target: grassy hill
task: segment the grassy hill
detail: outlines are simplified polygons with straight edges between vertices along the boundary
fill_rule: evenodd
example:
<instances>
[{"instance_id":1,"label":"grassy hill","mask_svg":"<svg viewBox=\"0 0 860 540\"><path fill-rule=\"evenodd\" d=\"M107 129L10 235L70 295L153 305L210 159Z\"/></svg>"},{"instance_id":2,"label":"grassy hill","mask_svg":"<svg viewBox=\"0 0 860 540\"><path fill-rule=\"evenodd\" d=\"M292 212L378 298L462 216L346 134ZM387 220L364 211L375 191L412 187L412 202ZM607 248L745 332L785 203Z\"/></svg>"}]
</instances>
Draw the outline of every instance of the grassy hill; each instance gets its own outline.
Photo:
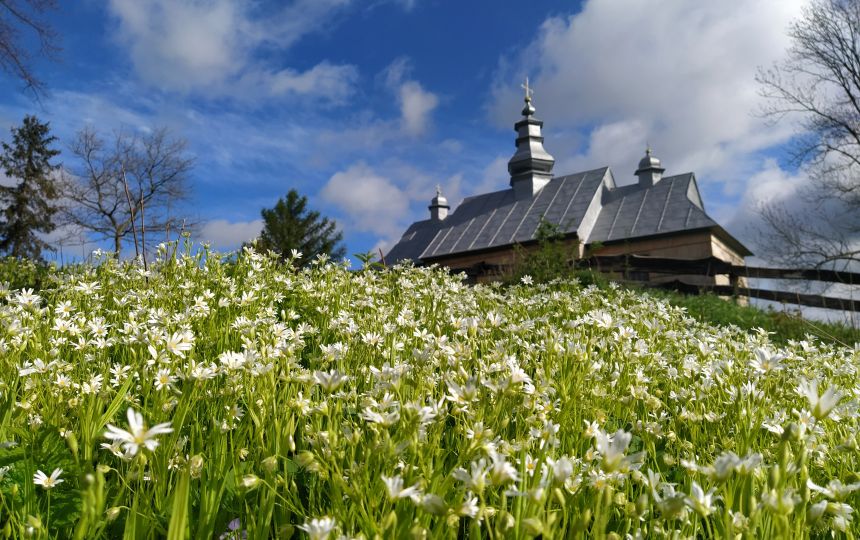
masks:
<instances>
[{"instance_id":1,"label":"grassy hill","mask_svg":"<svg viewBox=\"0 0 860 540\"><path fill-rule=\"evenodd\" d=\"M676 537L802 537L860 533L852 514L860 502L857 393L860 356L856 350L816 341L775 343L767 334L701 322L665 300L610 285L602 288L567 280L547 284L470 287L441 270L402 267L356 272L322 262L300 270L249 250L229 262L214 254L165 254L148 269L108 259L59 272L47 269L41 291L16 290L0 293L0 528L13 537L258 538L441 538Z\"/></svg>"}]
</instances>

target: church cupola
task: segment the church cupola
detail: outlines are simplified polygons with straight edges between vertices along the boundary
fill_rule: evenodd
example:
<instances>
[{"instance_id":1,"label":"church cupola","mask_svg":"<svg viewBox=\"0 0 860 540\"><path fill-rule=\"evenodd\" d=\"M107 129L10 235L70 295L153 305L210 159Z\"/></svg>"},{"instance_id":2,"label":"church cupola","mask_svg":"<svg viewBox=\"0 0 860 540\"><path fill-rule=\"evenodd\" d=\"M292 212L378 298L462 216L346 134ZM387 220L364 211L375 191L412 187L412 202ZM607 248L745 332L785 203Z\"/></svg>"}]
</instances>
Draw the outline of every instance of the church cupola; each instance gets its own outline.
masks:
<instances>
[{"instance_id":1,"label":"church cupola","mask_svg":"<svg viewBox=\"0 0 860 540\"><path fill-rule=\"evenodd\" d=\"M436 196L431 201L429 208L431 216L431 220L438 221L442 221L447 217L450 207L446 198L441 193L441 189L438 184L436 187Z\"/></svg>"},{"instance_id":2,"label":"church cupola","mask_svg":"<svg viewBox=\"0 0 860 540\"><path fill-rule=\"evenodd\" d=\"M523 86L525 90L525 105L522 111L523 118L516 123L514 127L517 132L516 146L517 150L508 163L508 170L511 176L510 184L514 190L517 199L531 197L541 190L552 178L552 171L555 159L543 148L542 121L534 118L535 109L531 102L532 89L528 86L528 78Z\"/></svg>"},{"instance_id":3,"label":"church cupola","mask_svg":"<svg viewBox=\"0 0 860 540\"><path fill-rule=\"evenodd\" d=\"M662 175L665 170L661 165L660 160L652 155L650 147L646 148L646 155L640 161L637 169L634 174L639 178L639 183L640 187L648 188L654 185L661 180Z\"/></svg>"}]
</instances>

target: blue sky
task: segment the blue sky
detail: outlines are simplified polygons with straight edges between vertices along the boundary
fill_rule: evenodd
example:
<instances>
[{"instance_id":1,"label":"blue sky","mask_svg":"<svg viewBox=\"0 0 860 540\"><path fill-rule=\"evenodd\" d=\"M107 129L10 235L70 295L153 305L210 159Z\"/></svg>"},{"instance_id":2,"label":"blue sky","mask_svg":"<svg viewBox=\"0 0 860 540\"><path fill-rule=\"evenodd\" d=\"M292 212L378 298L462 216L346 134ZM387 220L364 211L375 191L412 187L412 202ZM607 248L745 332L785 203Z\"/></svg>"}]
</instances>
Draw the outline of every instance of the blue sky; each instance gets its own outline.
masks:
<instances>
[{"instance_id":1,"label":"blue sky","mask_svg":"<svg viewBox=\"0 0 860 540\"><path fill-rule=\"evenodd\" d=\"M343 230L349 254L392 245L412 220L424 219L437 183L454 206L465 196L508 187L506 162L514 150L513 124L521 108L523 77L531 77L538 117L545 121L546 149L556 157L557 175L610 165L619 183L628 183L647 143L671 174L695 171L710 214L754 248L755 207L761 200L790 197L805 178L779 159L794 127L790 124L769 125L755 114L761 103L754 78L756 70L781 59L789 43L784 31L803 6L802 0L643 1L625 0L556 1L328 0L266 1L224 0L84 0L63 3L52 19L63 42L59 62L37 62L38 75L47 82L49 94L38 104L13 79L0 74L0 138L27 113L49 121L64 146L88 123L104 134L119 128L146 131L162 125L188 140L195 162L192 199L184 210L204 224L198 236L225 251L260 232L259 212L293 187L310 198L311 206L336 219Z\"/></svg>"}]
</instances>

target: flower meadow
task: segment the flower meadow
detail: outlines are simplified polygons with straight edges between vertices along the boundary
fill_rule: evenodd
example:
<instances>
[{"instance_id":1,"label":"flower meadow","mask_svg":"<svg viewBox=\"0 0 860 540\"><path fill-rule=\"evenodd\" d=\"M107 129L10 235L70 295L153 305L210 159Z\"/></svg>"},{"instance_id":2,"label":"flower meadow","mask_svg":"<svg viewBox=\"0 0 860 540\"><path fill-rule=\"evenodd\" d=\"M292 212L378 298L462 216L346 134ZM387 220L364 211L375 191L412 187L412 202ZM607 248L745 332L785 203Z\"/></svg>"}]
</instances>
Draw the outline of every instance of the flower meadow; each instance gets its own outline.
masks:
<instances>
[{"instance_id":1,"label":"flower meadow","mask_svg":"<svg viewBox=\"0 0 860 540\"><path fill-rule=\"evenodd\" d=\"M64 538L524 538L855 537L860 489L858 442L859 351L805 340L776 347L766 334L701 324L663 301L615 287L603 289L567 281L472 286L438 268L399 267L356 271L321 258L302 270L247 248L232 259L174 244L160 247L159 260L148 267L104 257L92 264L51 272L40 291L3 289L0 295L0 526L3 537Z\"/></svg>"}]
</instances>

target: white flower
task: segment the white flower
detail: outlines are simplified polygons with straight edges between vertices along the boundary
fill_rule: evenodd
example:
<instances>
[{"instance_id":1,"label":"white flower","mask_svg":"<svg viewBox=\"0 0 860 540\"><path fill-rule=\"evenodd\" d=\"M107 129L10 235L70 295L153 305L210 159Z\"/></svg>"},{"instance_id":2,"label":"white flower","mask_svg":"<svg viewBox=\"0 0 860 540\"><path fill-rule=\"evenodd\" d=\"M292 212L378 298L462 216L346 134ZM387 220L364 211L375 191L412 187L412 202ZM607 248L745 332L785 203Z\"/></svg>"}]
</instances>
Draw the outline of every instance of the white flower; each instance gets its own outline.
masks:
<instances>
[{"instance_id":1,"label":"white flower","mask_svg":"<svg viewBox=\"0 0 860 540\"><path fill-rule=\"evenodd\" d=\"M511 482L515 483L519 481L518 471L511 463L507 462L505 456L498 453L493 453L491 457L493 462L489 472L491 483L498 486Z\"/></svg>"},{"instance_id":2,"label":"white flower","mask_svg":"<svg viewBox=\"0 0 860 540\"><path fill-rule=\"evenodd\" d=\"M613 472L619 470L624 471L631 467L635 467L643 454L640 453L629 456L624 455L632 438L632 434L621 430L616 431L614 434L610 435L599 429L595 435L595 446L601 457L601 465L603 470L607 472Z\"/></svg>"},{"instance_id":3,"label":"white flower","mask_svg":"<svg viewBox=\"0 0 860 540\"><path fill-rule=\"evenodd\" d=\"M479 493L483 492L487 482L487 464L485 459L482 458L476 461L472 461L469 472L462 468L457 468L452 472L452 476L456 479L464 483L469 490Z\"/></svg>"},{"instance_id":4,"label":"white flower","mask_svg":"<svg viewBox=\"0 0 860 540\"><path fill-rule=\"evenodd\" d=\"M221 354L219 357L221 364L229 370L237 370L242 369L246 362L246 358L244 354L237 352L229 351Z\"/></svg>"},{"instance_id":5,"label":"white flower","mask_svg":"<svg viewBox=\"0 0 860 540\"><path fill-rule=\"evenodd\" d=\"M819 395L818 386L820 382L816 379L811 381L801 378L796 391L802 396L806 397L812 409L812 414L818 419L825 419L842 398L842 394L831 386L823 394Z\"/></svg>"},{"instance_id":6,"label":"white flower","mask_svg":"<svg viewBox=\"0 0 860 540\"><path fill-rule=\"evenodd\" d=\"M740 466L742 460L733 452L729 451L721 455L717 458L712 466L704 468L703 472L709 476L712 480L721 481L727 480L734 472L736 468Z\"/></svg>"},{"instance_id":7,"label":"white flower","mask_svg":"<svg viewBox=\"0 0 860 540\"><path fill-rule=\"evenodd\" d=\"M564 456L556 460L551 458L547 458L547 462L551 468L554 481L560 484L564 483L573 473L574 469L574 464L568 457Z\"/></svg>"},{"instance_id":8,"label":"white flower","mask_svg":"<svg viewBox=\"0 0 860 540\"><path fill-rule=\"evenodd\" d=\"M37 358L31 362L25 362L19 369L19 376L23 377L28 376L34 373L45 373L49 369L50 365L46 364L42 359Z\"/></svg>"},{"instance_id":9,"label":"white flower","mask_svg":"<svg viewBox=\"0 0 860 540\"><path fill-rule=\"evenodd\" d=\"M191 332L187 331L183 332L176 332L166 339L165 346L168 352L169 352L180 357L184 357L184 353L192 349L194 336Z\"/></svg>"},{"instance_id":10,"label":"white flower","mask_svg":"<svg viewBox=\"0 0 860 540\"><path fill-rule=\"evenodd\" d=\"M410 498L417 502L420 495L420 490L417 483L411 487L404 488L404 481L400 475L389 477L382 475L382 479L387 489L389 497L394 500L405 498Z\"/></svg>"},{"instance_id":11,"label":"white flower","mask_svg":"<svg viewBox=\"0 0 860 540\"><path fill-rule=\"evenodd\" d=\"M340 374L335 370L331 369L329 372L319 371L315 371L313 374L313 378L314 382L322 387L326 392L334 392L344 384L349 378L348 376Z\"/></svg>"},{"instance_id":12,"label":"white flower","mask_svg":"<svg viewBox=\"0 0 860 540\"><path fill-rule=\"evenodd\" d=\"M418 503L423 510L433 515L440 516L445 514L447 510L447 506L442 498L434 494L425 494L419 498Z\"/></svg>"},{"instance_id":13,"label":"white flower","mask_svg":"<svg viewBox=\"0 0 860 540\"><path fill-rule=\"evenodd\" d=\"M41 297L38 295L33 293L33 289L24 288L14 297L13 301L19 305L23 307L38 307L41 301Z\"/></svg>"},{"instance_id":14,"label":"white flower","mask_svg":"<svg viewBox=\"0 0 860 540\"><path fill-rule=\"evenodd\" d=\"M778 353L774 353L766 349L756 348L754 352L756 358L751 361L750 364L757 373L764 374L773 371L781 370L782 366L781 362L785 359L784 355Z\"/></svg>"},{"instance_id":15,"label":"white flower","mask_svg":"<svg viewBox=\"0 0 860 540\"><path fill-rule=\"evenodd\" d=\"M176 379L176 377L172 375L169 369L165 368L158 371L155 378L154 383L156 390L161 390L166 387L169 387Z\"/></svg>"},{"instance_id":16,"label":"white flower","mask_svg":"<svg viewBox=\"0 0 860 540\"><path fill-rule=\"evenodd\" d=\"M42 486L46 490L53 488L65 481L59 477L63 473L62 469L56 468L51 474L50 476L46 475L43 471L39 470L33 476L34 484Z\"/></svg>"},{"instance_id":17,"label":"white flower","mask_svg":"<svg viewBox=\"0 0 860 540\"><path fill-rule=\"evenodd\" d=\"M842 500L848 495L854 491L860 489L860 483L855 483L844 485L839 479L833 479L824 487L817 485L811 480L807 480L807 485L809 489L820 493L831 499Z\"/></svg>"},{"instance_id":18,"label":"white flower","mask_svg":"<svg viewBox=\"0 0 860 540\"><path fill-rule=\"evenodd\" d=\"M463 503L459 507L455 509L455 513L460 516L474 518L476 517L479 511L478 498L474 496L470 493L466 493Z\"/></svg>"},{"instance_id":19,"label":"white flower","mask_svg":"<svg viewBox=\"0 0 860 540\"><path fill-rule=\"evenodd\" d=\"M697 482L693 481L692 483L690 496L685 497L685 501L688 506L703 517L706 517L717 510L714 504L714 499L713 495L716 489L712 488L706 493Z\"/></svg>"},{"instance_id":20,"label":"white flower","mask_svg":"<svg viewBox=\"0 0 860 540\"><path fill-rule=\"evenodd\" d=\"M322 518L315 518L298 527L306 532L311 540L326 540L334 529L336 528L336 521L332 518L326 516Z\"/></svg>"},{"instance_id":21,"label":"white flower","mask_svg":"<svg viewBox=\"0 0 860 540\"><path fill-rule=\"evenodd\" d=\"M104 436L110 440L122 442L126 455L133 456L137 454L140 446L145 446L148 450L153 451L158 445L158 441L154 440L156 436L169 433L173 431L169 423L163 423L156 425L149 429L146 429L142 415L131 408L127 409L127 415L130 431L123 430L111 424L107 424L107 431Z\"/></svg>"}]
</instances>

